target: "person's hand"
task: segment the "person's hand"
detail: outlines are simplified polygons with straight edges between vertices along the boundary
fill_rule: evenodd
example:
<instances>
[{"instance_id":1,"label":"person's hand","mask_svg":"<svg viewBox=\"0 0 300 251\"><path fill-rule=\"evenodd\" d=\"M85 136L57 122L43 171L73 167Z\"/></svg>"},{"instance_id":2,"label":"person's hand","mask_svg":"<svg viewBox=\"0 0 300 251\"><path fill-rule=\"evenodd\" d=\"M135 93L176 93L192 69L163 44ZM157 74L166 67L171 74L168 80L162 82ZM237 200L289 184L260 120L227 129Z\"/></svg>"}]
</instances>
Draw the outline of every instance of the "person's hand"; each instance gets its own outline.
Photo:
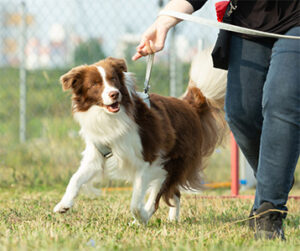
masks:
<instances>
[{"instance_id":1,"label":"person's hand","mask_svg":"<svg viewBox=\"0 0 300 251\"><path fill-rule=\"evenodd\" d=\"M177 20L173 18L167 17L159 17L146 31L142 36L141 43L137 46L135 55L132 58L132 60L136 60L142 57L142 56L146 56L162 50L164 47L167 34L170 28L176 24Z\"/></svg>"},{"instance_id":2,"label":"person's hand","mask_svg":"<svg viewBox=\"0 0 300 251\"><path fill-rule=\"evenodd\" d=\"M156 20L146 31L142 36L141 43L137 46L135 55L132 58L132 60L136 60L144 56L160 51L164 48L166 36L170 28L174 26L181 21L181 20L168 16L159 16ZM176 11L184 13L191 14L194 10L192 5L188 1L184 0L173 0L168 2L168 4L164 8L165 11Z\"/></svg>"}]
</instances>

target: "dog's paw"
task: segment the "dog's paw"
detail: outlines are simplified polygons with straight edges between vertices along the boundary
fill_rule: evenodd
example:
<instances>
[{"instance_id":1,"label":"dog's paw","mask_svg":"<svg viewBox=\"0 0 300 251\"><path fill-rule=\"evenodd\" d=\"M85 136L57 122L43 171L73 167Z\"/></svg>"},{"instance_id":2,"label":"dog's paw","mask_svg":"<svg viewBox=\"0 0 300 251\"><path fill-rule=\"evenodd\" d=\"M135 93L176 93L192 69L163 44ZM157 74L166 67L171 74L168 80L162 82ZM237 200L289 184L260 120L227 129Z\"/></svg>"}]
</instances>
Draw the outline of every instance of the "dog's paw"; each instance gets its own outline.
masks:
<instances>
[{"instance_id":1,"label":"dog's paw","mask_svg":"<svg viewBox=\"0 0 300 251\"><path fill-rule=\"evenodd\" d=\"M54 208L53 212L56 213L65 213L71 208L73 203L65 203L61 201L61 202L58 203Z\"/></svg>"},{"instance_id":2,"label":"dog's paw","mask_svg":"<svg viewBox=\"0 0 300 251\"><path fill-rule=\"evenodd\" d=\"M140 226L140 224L135 218L133 221L129 223L129 226Z\"/></svg>"},{"instance_id":3,"label":"dog's paw","mask_svg":"<svg viewBox=\"0 0 300 251\"><path fill-rule=\"evenodd\" d=\"M132 211L133 214L135 219L134 223L136 224L139 223L145 225L147 225L149 219L145 210L141 208L140 209L136 208L132 209Z\"/></svg>"}]
</instances>

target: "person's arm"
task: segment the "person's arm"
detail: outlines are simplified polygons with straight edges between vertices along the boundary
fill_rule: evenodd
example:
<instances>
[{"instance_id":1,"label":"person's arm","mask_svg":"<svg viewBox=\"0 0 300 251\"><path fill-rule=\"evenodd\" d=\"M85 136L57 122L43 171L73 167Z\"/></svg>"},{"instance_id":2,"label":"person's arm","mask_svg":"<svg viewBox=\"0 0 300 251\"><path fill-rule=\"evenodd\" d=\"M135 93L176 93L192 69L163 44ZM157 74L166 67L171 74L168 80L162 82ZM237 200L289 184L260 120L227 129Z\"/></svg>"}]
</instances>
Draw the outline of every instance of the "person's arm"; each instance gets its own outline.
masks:
<instances>
[{"instance_id":1,"label":"person's arm","mask_svg":"<svg viewBox=\"0 0 300 251\"><path fill-rule=\"evenodd\" d=\"M142 57L155 52L161 51L164 47L166 37L168 32L170 28L174 26L182 20L176 18L168 16L159 16L156 20L146 31L142 36L140 44L136 48L137 52L135 54L132 58L132 60L136 60ZM172 0L165 6L163 10L170 11L176 11L185 13L190 14L202 6L207 0Z\"/></svg>"}]
</instances>

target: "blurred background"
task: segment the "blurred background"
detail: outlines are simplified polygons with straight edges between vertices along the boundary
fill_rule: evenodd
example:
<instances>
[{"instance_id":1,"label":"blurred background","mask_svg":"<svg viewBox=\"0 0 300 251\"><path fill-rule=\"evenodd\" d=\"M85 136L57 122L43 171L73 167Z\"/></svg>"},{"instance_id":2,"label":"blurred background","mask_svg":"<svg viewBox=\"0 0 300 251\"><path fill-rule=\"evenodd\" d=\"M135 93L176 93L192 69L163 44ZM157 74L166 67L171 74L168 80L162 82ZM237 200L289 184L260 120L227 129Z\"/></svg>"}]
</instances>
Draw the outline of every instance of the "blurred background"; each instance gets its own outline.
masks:
<instances>
[{"instance_id":1,"label":"blurred background","mask_svg":"<svg viewBox=\"0 0 300 251\"><path fill-rule=\"evenodd\" d=\"M65 185L78 166L84 145L78 134L79 127L72 118L70 94L62 91L59 81L60 76L76 65L93 63L109 56L126 58L129 71L136 73L138 89L142 91L147 61L143 59L132 63L131 58L142 34L155 19L161 7L166 4L167 0L67 0L0 0L0 130L0 187L25 186L55 186L59 184ZM185 22L179 25L169 33L166 48L156 55L151 81L151 91L164 95L178 96L182 94L188 82L188 73L191 61L196 52L214 44L218 29ZM229 146L217 149L207 169L207 181L230 181L230 155ZM209 1L196 15L216 20L213 1ZM111 187L121 183L109 183Z\"/></svg>"}]
</instances>

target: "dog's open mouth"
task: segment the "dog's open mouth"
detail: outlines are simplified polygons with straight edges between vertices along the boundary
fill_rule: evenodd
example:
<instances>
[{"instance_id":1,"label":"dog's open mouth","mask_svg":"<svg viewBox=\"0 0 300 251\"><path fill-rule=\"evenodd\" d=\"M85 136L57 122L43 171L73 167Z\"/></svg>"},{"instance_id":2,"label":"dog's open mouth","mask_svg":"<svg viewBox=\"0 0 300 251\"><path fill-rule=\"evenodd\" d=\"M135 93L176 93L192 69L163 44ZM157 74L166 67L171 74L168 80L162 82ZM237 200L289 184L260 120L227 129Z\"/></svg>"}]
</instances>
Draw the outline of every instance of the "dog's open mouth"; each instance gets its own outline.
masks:
<instances>
[{"instance_id":1,"label":"dog's open mouth","mask_svg":"<svg viewBox=\"0 0 300 251\"><path fill-rule=\"evenodd\" d=\"M120 103L118 102L116 102L110 105L106 105L107 110L110 112L115 113L119 111L120 109Z\"/></svg>"}]
</instances>

